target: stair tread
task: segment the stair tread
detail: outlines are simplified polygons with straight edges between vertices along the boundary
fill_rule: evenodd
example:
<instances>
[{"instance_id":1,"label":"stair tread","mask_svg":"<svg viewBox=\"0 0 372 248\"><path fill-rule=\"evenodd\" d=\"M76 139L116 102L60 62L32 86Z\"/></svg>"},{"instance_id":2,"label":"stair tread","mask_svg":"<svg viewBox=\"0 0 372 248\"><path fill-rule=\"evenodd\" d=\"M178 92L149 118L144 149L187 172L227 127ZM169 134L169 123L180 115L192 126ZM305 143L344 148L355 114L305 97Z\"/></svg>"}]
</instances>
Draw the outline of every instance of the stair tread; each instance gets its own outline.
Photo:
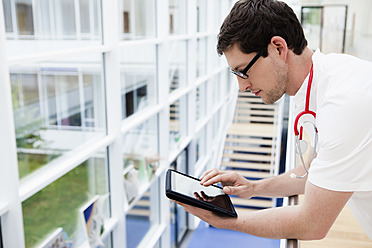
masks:
<instances>
[{"instance_id":1,"label":"stair tread","mask_svg":"<svg viewBox=\"0 0 372 248\"><path fill-rule=\"evenodd\" d=\"M274 141L260 138L237 138L227 137L226 140L226 142L237 143L254 144L266 145L270 145L271 146L273 142Z\"/></svg>"},{"instance_id":2,"label":"stair tread","mask_svg":"<svg viewBox=\"0 0 372 248\"><path fill-rule=\"evenodd\" d=\"M254 163L248 162L250 163L245 162L241 162L227 161L222 161L221 164L222 165L226 167L238 168L255 169L270 169L270 163Z\"/></svg>"},{"instance_id":3,"label":"stair tread","mask_svg":"<svg viewBox=\"0 0 372 248\"><path fill-rule=\"evenodd\" d=\"M232 172L236 172L243 176L243 177L254 178L261 178L261 179L270 177L271 176L270 171L255 171L237 170L227 170L225 171Z\"/></svg>"},{"instance_id":4,"label":"stair tread","mask_svg":"<svg viewBox=\"0 0 372 248\"><path fill-rule=\"evenodd\" d=\"M268 153L270 153L272 152L272 148L270 147L266 147L248 146L235 146L225 145L224 149L227 150L239 151L250 152Z\"/></svg>"},{"instance_id":5,"label":"stair tread","mask_svg":"<svg viewBox=\"0 0 372 248\"><path fill-rule=\"evenodd\" d=\"M250 199L246 199L235 197L231 197L232 203L235 205L252 206L260 207L264 207L269 208L273 206L272 200L266 200Z\"/></svg>"},{"instance_id":6,"label":"stair tread","mask_svg":"<svg viewBox=\"0 0 372 248\"><path fill-rule=\"evenodd\" d=\"M225 158L235 159L239 160L248 161L261 161L270 162L271 160L271 155L260 155L250 154L234 153L230 154L224 153L223 156Z\"/></svg>"}]
</instances>

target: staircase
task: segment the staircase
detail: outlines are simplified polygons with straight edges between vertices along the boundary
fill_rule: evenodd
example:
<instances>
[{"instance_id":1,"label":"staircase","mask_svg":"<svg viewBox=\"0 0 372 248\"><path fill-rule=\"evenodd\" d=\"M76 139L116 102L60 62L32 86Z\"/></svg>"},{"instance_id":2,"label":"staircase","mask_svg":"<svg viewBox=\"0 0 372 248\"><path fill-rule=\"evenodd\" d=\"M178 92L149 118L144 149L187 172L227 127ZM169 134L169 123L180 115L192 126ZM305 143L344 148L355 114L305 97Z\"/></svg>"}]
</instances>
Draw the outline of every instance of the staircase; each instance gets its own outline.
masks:
<instances>
[{"instance_id":1,"label":"staircase","mask_svg":"<svg viewBox=\"0 0 372 248\"><path fill-rule=\"evenodd\" d=\"M240 92L238 96L233 123L227 132L221 166L224 170L237 172L249 180L257 180L267 178L273 176L276 172L277 160L276 156L278 129L277 121L280 103L270 104L264 104L260 98L248 93ZM243 199L235 197L230 197L238 212L251 211L273 207L276 203L275 199L263 197L256 197L249 199Z\"/></svg>"}]
</instances>

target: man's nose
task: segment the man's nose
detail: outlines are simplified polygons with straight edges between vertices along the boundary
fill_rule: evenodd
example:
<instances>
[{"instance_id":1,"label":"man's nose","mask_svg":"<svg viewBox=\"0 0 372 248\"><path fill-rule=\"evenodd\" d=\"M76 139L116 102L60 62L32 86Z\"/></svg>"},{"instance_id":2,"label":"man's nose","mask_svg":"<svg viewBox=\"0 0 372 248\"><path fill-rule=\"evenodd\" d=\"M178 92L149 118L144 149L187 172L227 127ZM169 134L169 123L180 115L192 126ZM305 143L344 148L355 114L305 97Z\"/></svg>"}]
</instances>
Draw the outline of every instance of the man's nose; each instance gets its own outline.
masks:
<instances>
[{"instance_id":1,"label":"man's nose","mask_svg":"<svg viewBox=\"0 0 372 248\"><path fill-rule=\"evenodd\" d=\"M237 77L239 86L239 90L242 92L244 92L250 89L252 85L251 84L249 81L249 79L243 79L239 77Z\"/></svg>"}]
</instances>

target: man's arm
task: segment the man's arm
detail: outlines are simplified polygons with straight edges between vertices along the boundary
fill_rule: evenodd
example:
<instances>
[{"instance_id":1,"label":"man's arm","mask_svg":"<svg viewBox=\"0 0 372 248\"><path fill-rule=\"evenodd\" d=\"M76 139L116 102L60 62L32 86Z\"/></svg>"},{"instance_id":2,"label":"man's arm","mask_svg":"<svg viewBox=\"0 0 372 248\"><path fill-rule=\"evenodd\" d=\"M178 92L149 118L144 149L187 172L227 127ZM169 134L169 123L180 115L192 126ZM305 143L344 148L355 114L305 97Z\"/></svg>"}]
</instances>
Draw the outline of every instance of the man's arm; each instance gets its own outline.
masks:
<instances>
[{"instance_id":1,"label":"man's arm","mask_svg":"<svg viewBox=\"0 0 372 248\"><path fill-rule=\"evenodd\" d=\"M275 239L290 238L305 240L311 240L324 238L340 212L353 193L351 192L339 192L327 190L316 186L308 182L306 185L306 190L304 199L298 206L282 207L269 209L248 213L238 213L238 218L230 218L220 217L208 211L187 205L181 204L187 211L214 226L218 228L226 228L250 234L257 236Z\"/></svg>"}]
</instances>

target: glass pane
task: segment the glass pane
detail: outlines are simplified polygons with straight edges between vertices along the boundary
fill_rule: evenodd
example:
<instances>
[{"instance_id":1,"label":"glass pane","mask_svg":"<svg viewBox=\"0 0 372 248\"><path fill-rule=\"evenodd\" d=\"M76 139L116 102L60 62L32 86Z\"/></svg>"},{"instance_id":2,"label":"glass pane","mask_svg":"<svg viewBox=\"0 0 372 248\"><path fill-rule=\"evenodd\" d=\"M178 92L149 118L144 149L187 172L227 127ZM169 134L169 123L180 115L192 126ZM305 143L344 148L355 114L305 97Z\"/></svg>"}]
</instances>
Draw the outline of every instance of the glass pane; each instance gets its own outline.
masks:
<instances>
[{"instance_id":1,"label":"glass pane","mask_svg":"<svg viewBox=\"0 0 372 248\"><path fill-rule=\"evenodd\" d=\"M123 111L122 116L123 119L150 105L157 104L156 93L156 45L134 45L132 46L124 47L121 51L120 61L121 79L122 91L121 89Z\"/></svg>"},{"instance_id":2,"label":"glass pane","mask_svg":"<svg viewBox=\"0 0 372 248\"><path fill-rule=\"evenodd\" d=\"M179 247L179 245L187 230L188 226L187 217L188 215L184 208L174 203L171 203L170 206L171 217L170 221L171 225L171 247ZM174 169L184 173L187 173L187 150L184 150L170 166L171 169Z\"/></svg>"},{"instance_id":3,"label":"glass pane","mask_svg":"<svg viewBox=\"0 0 372 248\"><path fill-rule=\"evenodd\" d=\"M13 25L12 16L10 0L3 0L3 8L5 24L6 32L9 33L13 32Z\"/></svg>"},{"instance_id":4,"label":"glass pane","mask_svg":"<svg viewBox=\"0 0 372 248\"><path fill-rule=\"evenodd\" d=\"M101 32L101 4L100 0L57 0L53 1L47 0L40 0L36 1L30 0L18 0L12 1L8 0L4 0L7 13L5 16L6 20L6 31L8 32L7 53L9 57L25 56L39 52L46 52L84 47L101 44L102 37ZM14 10L16 23L12 23L12 10ZM32 42L27 42L23 40L32 40ZM69 41L74 39L74 42Z\"/></svg>"},{"instance_id":5,"label":"glass pane","mask_svg":"<svg viewBox=\"0 0 372 248\"><path fill-rule=\"evenodd\" d=\"M101 223L109 218L109 208L107 196L108 190L106 154L106 149L105 149L83 163L62 177L23 202L22 206L23 210L25 236L27 248L34 247L39 243L48 238L52 232L61 227L66 234L73 247L77 247L83 243L87 238L86 228L83 224L85 220L83 216L85 210L87 206L94 202L96 210L94 210L97 215L93 215L95 222L99 228L98 232L101 232ZM96 219L98 214L102 214L103 219Z\"/></svg>"},{"instance_id":6,"label":"glass pane","mask_svg":"<svg viewBox=\"0 0 372 248\"><path fill-rule=\"evenodd\" d=\"M205 155L206 148L205 145L205 127L204 127L197 133L195 138L196 140L196 157L195 164L197 164Z\"/></svg>"},{"instance_id":7,"label":"glass pane","mask_svg":"<svg viewBox=\"0 0 372 248\"><path fill-rule=\"evenodd\" d=\"M187 114L186 97L182 97L181 99L175 102L170 105L170 136L169 147L171 151L173 150L177 150L181 140L187 135L187 129L186 131L187 125Z\"/></svg>"},{"instance_id":8,"label":"glass pane","mask_svg":"<svg viewBox=\"0 0 372 248\"><path fill-rule=\"evenodd\" d=\"M105 135L106 131L105 120L105 106L103 85L101 54L85 56L55 61L47 61L37 64L24 65L10 68L10 76L12 88L12 94L18 156L19 174L21 179L43 166L71 151L80 149L84 145L88 144Z\"/></svg>"},{"instance_id":9,"label":"glass pane","mask_svg":"<svg viewBox=\"0 0 372 248\"><path fill-rule=\"evenodd\" d=\"M123 136L122 145L123 143L123 149L124 169L128 171L125 177L125 190L127 195L127 199L130 204L138 194L140 186L150 182L154 177L154 175L158 167L160 158L158 152L158 121L156 115L137 127L131 130Z\"/></svg>"},{"instance_id":10,"label":"glass pane","mask_svg":"<svg viewBox=\"0 0 372 248\"><path fill-rule=\"evenodd\" d=\"M155 25L156 23L155 4L155 0L122 0L122 6L121 14L122 22L122 27L121 31L123 39L139 39L155 37L156 33L155 31L156 29Z\"/></svg>"},{"instance_id":11,"label":"glass pane","mask_svg":"<svg viewBox=\"0 0 372 248\"><path fill-rule=\"evenodd\" d=\"M220 103L221 99L221 91L220 78L218 73L217 75L213 76L212 80L209 82L210 86L213 90L212 91L212 102L214 106L216 106Z\"/></svg>"},{"instance_id":12,"label":"glass pane","mask_svg":"<svg viewBox=\"0 0 372 248\"><path fill-rule=\"evenodd\" d=\"M152 226L159 224L159 211L158 200L159 194L157 188L151 189L144 193L144 194L128 212L126 216L126 226L127 248L133 248L138 247L139 244L146 235L153 235L149 231Z\"/></svg>"},{"instance_id":13,"label":"glass pane","mask_svg":"<svg viewBox=\"0 0 372 248\"><path fill-rule=\"evenodd\" d=\"M217 135L216 135L219 130L221 122L220 119L220 110L218 110L216 114L213 117L212 122L213 120L212 127L212 134L213 140L217 137L219 136Z\"/></svg>"},{"instance_id":14,"label":"glass pane","mask_svg":"<svg viewBox=\"0 0 372 248\"><path fill-rule=\"evenodd\" d=\"M197 32L206 32L207 30L207 22L208 18L207 11L207 0L197 0ZM215 1L217 0L213 0Z\"/></svg>"},{"instance_id":15,"label":"glass pane","mask_svg":"<svg viewBox=\"0 0 372 248\"><path fill-rule=\"evenodd\" d=\"M198 38L197 40L196 59L196 65L197 63L196 70L197 68L196 75L197 77L205 75L207 70L207 64L206 66L207 58L207 38Z\"/></svg>"},{"instance_id":16,"label":"glass pane","mask_svg":"<svg viewBox=\"0 0 372 248\"><path fill-rule=\"evenodd\" d=\"M321 24L322 8L312 7L303 7L301 13L302 11L302 25L304 30L305 36L307 40L310 48L314 50L320 47L321 45Z\"/></svg>"},{"instance_id":17,"label":"glass pane","mask_svg":"<svg viewBox=\"0 0 372 248\"><path fill-rule=\"evenodd\" d=\"M20 35L33 35L34 33L34 26L33 15L32 0L17 0L15 1L16 7L16 13L17 17L18 31Z\"/></svg>"},{"instance_id":18,"label":"glass pane","mask_svg":"<svg viewBox=\"0 0 372 248\"><path fill-rule=\"evenodd\" d=\"M186 16L187 6L187 1L181 0L169 0L169 33L172 34L182 34L186 33L186 26L187 20Z\"/></svg>"},{"instance_id":19,"label":"glass pane","mask_svg":"<svg viewBox=\"0 0 372 248\"><path fill-rule=\"evenodd\" d=\"M170 92L172 92L177 89L181 87L185 87L186 85L186 69L187 49L186 42L184 41L178 41L174 42L171 42L169 46L169 55L168 59L169 63L169 72L170 88Z\"/></svg>"},{"instance_id":20,"label":"glass pane","mask_svg":"<svg viewBox=\"0 0 372 248\"><path fill-rule=\"evenodd\" d=\"M198 121L205 117L206 113L206 95L205 84L207 83L202 83L196 90L196 121Z\"/></svg>"}]
</instances>

